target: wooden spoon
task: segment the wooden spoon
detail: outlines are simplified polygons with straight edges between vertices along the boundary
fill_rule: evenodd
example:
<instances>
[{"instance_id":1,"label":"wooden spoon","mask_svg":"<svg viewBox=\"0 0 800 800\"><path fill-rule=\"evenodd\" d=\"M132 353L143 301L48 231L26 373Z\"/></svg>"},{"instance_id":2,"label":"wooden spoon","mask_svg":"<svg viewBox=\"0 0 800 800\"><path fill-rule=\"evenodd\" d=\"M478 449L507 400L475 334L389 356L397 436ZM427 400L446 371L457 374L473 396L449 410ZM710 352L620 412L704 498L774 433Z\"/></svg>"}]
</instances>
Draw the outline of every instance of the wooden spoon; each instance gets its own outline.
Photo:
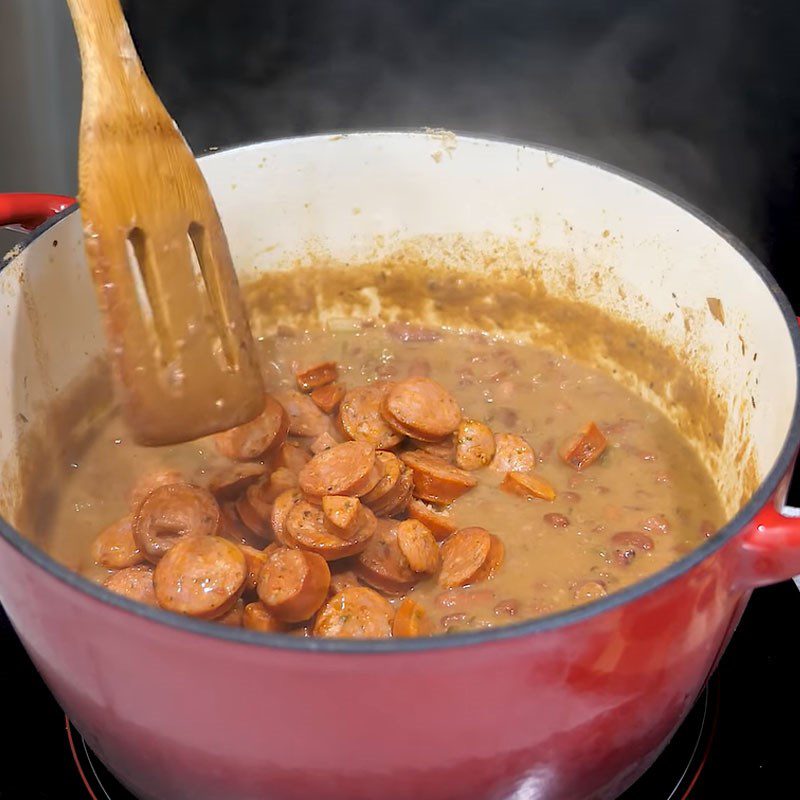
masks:
<instances>
[{"instance_id":1,"label":"wooden spoon","mask_svg":"<svg viewBox=\"0 0 800 800\"><path fill-rule=\"evenodd\" d=\"M263 387L255 350L224 232L209 190L189 148L146 77L117 0L68 0L80 47L84 85L79 158L79 194L87 254L104 317L112 361L126 419L138 443L154 445L186 441L254 419L264 406Z\"/></svg>"}]
</instances>

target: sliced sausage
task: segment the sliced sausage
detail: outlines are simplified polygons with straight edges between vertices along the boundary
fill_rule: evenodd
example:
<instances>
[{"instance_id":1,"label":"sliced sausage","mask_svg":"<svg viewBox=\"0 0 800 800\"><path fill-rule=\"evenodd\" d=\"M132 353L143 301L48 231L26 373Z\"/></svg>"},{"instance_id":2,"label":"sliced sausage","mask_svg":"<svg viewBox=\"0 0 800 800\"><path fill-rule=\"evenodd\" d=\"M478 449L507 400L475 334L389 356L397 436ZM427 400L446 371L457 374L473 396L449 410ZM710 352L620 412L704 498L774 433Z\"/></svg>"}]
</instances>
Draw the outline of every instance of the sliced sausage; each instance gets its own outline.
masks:
<instances>
[{"instance_id":1,"label":"sliced sausage","mask_svg":"<svg viewBox=\"0 0 800 800\"><path fill-rule=\"evenodd\" d=\"M456 441L455 436L448 436L441 440L433 442L414 441L415 449L418 449L440 458L448 463L452 464L456 464Z\"/></svg>"},{"instance_id":2,"label":"sliced sausage","mask_svg":"<svg viewBox=\"0 0 800 800\"><path fill-rule=\"evenodd\" d=\"M144 561L144 557L133 536L132 529L132 519L130 515L126 516L104 529L93 541L91 549L91 556L94 562L108 568L115 569L122 569L134 566Z\"/></svg>"},{"instance_id":3,"label":"sliced sausage","mask_svg":"<svg viewBox=\"0 0 800 800\"><path fill-rule=\"evenodd\" d=\"M251 532L260 538L266 538L269 533L268 523L271 513L272 506L262 498L262 484L250 485L246 491L235 503L235 507L238 517Z\"/></svg>"},{"instance_id":4,"label":"sliced sausage","mask_svg":"<svg viewBox=\"0 0 800 800\"><path fill-rule=\"evenodd\" d=\"M568 464L579 471L594 463L606 449L607 441L603 434L594 422L590 422L582 431L564 444L560 451L561 458Z\"/></svg>"},{"instance_id":5,"label":"sliced sausage","mask_svg":"<svg viewBox=\"0 0 800 800\"><path fill-rule=\"evenodd\" d=\"M465 470L473 470L488 466L494 457L496 449L495 437L490 428L484 423L470 419L463 419L459 425L456 435L455 460L458 467Z\"/></svg>"},{"instance_id":6,"label":"sliced sausage","mask_svg":"<svg viewBox=\"0 0 800 800\"><path fill-rule=\"evenodd\" d=\"M272 543L262 550L246 545L239 545L243 555L244 555L247 568L247 577L244 589L255 592L261 572L269 557L269 555L278 545Z\"/></svg>"},{"instance_id":7,"label":"sliced sausage","mask_svg":"<svg viewBox=\"0 0 800 800\"><path fill-rule=\"evenodd\" d=\"M236 509L236 504L232 502L228 501L220 504L220 523L217 534L237 544L250 544L251 541L258 539L242 521Z\"/></svg>"},{"instance_id":8,"label":"sliced sausage","mask_svg":"<svg viewBox=\"0 0 800 800\"><path fill-rule=\"evenodd\" d=\"M218 532L220 521L220 508L213 496L207 490L185 483L163 485L152 491L141 504L133 519L132 529L136 544L149 562L156 563L168 552L179 539L188 535L201 536L212 536Z\"/></svg>"},{"instance_id":9,"label":"sliced sausage","mask_svg":"<svg viewBox=\"0 0 800 800\"><path fill-rule=\"evenodd\" d=\"M375 486L380 477L380 472L376 468L376 456L374 448L365 442L349 441L337 445L313 457L299 473L299 484L302 491L308 495L318 498L329 494L359 496L368 492Z\"/></svg>"},{"instance_id":10,"label":"sliced sausage","mask_svg":"<svg viewBox=\"0 0 800 800\"><path fill-rule=\"evenodd\" d=\"M153 576L156 599L162 608L185 615L206 619L211 619L222 616L236 603L244 587L247 577L246 559L238 546L220 537L191 535L184 537L173 546L157 564Z\"/></svg>"},{"instance_id":11,"label":"sliced sausage","mask_svg":"<svg viewBox=\"0 0 800 800\"><path fill-rule=\"evenodd\" d=\"M330 638L385 638L391 636L394 611L390 603L376 592L366 587L349 587L333 597L326 603L317 615L313 631L314 636Z\"/></svg>"},{"instance_id":12,"label":"sliced sausage","mask_svg":"<svg viewBox=\"0 0 800 800\"><path fill-rule=\"evenodd\" d=\"M310 397L296 390L286 389L275 393L276 397L285 409L289 417L288 432L295 435L315 438L328 430L330 422L328 417L314 402Z\"/></svg>"},{"instance_id":13,"label":"sliced sausage","mask_svg":"<svg viewBox=\"0 0 800 800\"><path fill-rule=\"evenodd\" d=\"M295 504L303 500L303 493L298 489L288 489L281 493L276 499L272 507L272 511L270 517L270 524L273 535L276 541L281 544L286 545L290 542L286 532L286 520L289 513Z\"/></svg>"},{"instance_id":14,"label":"sliced sausage","mask_svg":"<svg viewBox=\"0 0 800 800\"><path fill-rule=\"evenodd\" d=\"M271 505L279 495L288 489L297 488L298 484L298 475L287 468L283 467L278 467L270 476L268 480L260 482L256 488L252 490L251 495L256 498L258 503L262 506Z\"/></svg>"},{"instance_id":15,"label":"sliced sausage","mask_svg":"<svg viewBox=\"0 0 800 800\"><path fill-rule=\"evenodd\" d=\"M312 454L316 455L324 451L329 449L337 444L337 440L327 431L318 437L311 443L310 448Z\"/></svg>"},{"instance_id":16,"label":"sliced sausage","mask_svg":"<svg viewBox=\"0 0 800 800\"><path fill-rule=\"evenodd\" d=\"M501 488L506 491L513 494L517 494L527 498L533 498L542 499L548 501L552 501L556 498L556 493L553 487L544 479L532 473L524 472L508 472L505 476L501 484Z\"/></svg>"},{"instance_id":17,"label":"sliced sausage","mask_svg":"<svg viewBox=\"0 0 800 800\"><path fill-rule=\"evenodd\" d=\"M158 603L154 592L153 577L153 568L147 565L137 565L120 570L109 577L104 584L106 588L129 599L152 606L157 607Z\"/></svg>"},{"instance_id":18,"label":"sliced sausage","mask_svg":"<svg viewBox=\"0 0 800 800\"><path fill-rule=\"evenodd\" d=\"M494 534L490 534L490 548L486 559L477 572L473 575L472 582L476 583L489 579L499 570L502 565L504 560L505 550L502 540Z\"/></svg>"},{"instance_id":19,"label":"sliced sausage","mask_svg":"<svg viewBox=\"0 0 800 800\"><path fill-rule=\"evenodd\" d=\"M374 487L361 497L361 501L370 507L382 501L395 487L400 477L403 467L399 459L393 453L386 451L376 451L376 465L380 472L380 478Z\"/></svg>"},{"instance_id":20,"label":"sliced sausage","mask_svg":"<svg viewBox=\"0 0 800 800\"><path fill-rule=\"evenodd\" d=\"M476 480L467 472L449 464L438 458L422 451L416 450L401 454L402 461L413 471L414 494L417 498L435 503L439 505L446 505L459 497L477 484Z\"/></svg>"},{"instance_id":21,"label":"sliced sausage","mask_svg":"<svg viewBox=\"0 0 800 800\"><path fill-rule=\"evenodd\" d=\"M292 441L288 441L277 451L271 462L271 466L275 469L280 468L285 468L294 473L298 474L302 468L311 458L312 454L308 448L298 442Z\"/></svg>"},{"instance_id":22,"label":"sliced sausage","mask_svg":"<svg viewBox=\"0 0 800 800\"><path fill-rule=\"evenodd\" d=\"M420 521L413 519L402 521L397 527L397 543L412 570L418 573L434 574L439 568L440 564L439 546L431 531Z\"/></svg>"},{"instance_id":23,"label":"sliced sausage","mask_svg":"<svg viewBox=\"0 0 800 800\"><path fill-rule=\"evenodd\" d=\"M236 601L232 608L224 614L214 620L218 623L232 627L242 627L243 621L244 603L241 598Z\"/></svg>"},{"instance_id":24,"label":"sliced sausage","mask_svg":"<svg viewBox=\"0 0 800 800\"><path fill-rule=\"evenodd\" d=\"M336 362L326 361L314 365L306 369L296 373L296 379L299 390L307 393L317 388L330 384L336 380L338 376L338 367Z\"/></svg>"},{"instance_id":25,"label":"sliced sausage","mask_svg":"<svg viewBox=\"0 0 800 800\"><path fill-rule=\"evenodd\" d=\"M355 388L347 392L340 405L339 420L343 430L351 439L365 442L378 449L388 449L399 444L403 436L386 422L381 413L381 405L387 391L395 385L383 382Z\"/></svg>"},{"instance_id":26,"label":"sliced sausage","mask_svg":"<svg viewBox=\"0 0 800 800\"><path fill-rule=\"evenodd\" d=\"M289 427L289 418L283 406L270 395L265 395L265 409L252 421L214 435L213 439L217 449L222 455L233 460L245 461L261 458L280 447L286 439Z\"/></svg>"},{"instance_id":27,"label":"sliced sausage","mask_svg":"<svg viewBox=\"0 0 800 800\"><path fill-rule=\"evenodd\" d=\"M413 499L408 503L408 513L411 518L419 520L430 529L437 541L442 541L457 530L458 527L447 512L437 511L433 509L421 500Z\"/></svg>"},{"instance_id":28,"label":"sliced sausage","mask_svg":"<svg viewBox=\"0 0 800 800\"><path fill-rule=\"evenodd\" d=\"M437 441L455 432L461 420L461 410L452 395L440 384L427 377L410 377L388 388L381 405L381 413L390 426L399 432L424 441Z\"/></svg>"},{"instance_id":29,"label":"sliced sausage","mask_svg":"<svg viewBox=\"0 0 800 800\"><path fill-rule=\"evenodd\" d=\"M328 530L336 535L346 539L354 532L360 522L361 502L356 498L344 496L330 495L322 498L322 508Z\"/></svg>"},{"instance_id":30,"label":"sliced sausage","mask_svg":"<svg viewBox=\"0 0 800 800\"><path fill-rule=\"evenodd\" d=\"M393 489L377 502L373 503L372 509L376 515L385 517L396 516L404 512L412 498L414 488L412 471L402 464L401 474Z\"/></svg>"},{"instance_id":31,"label":"sliced sausage","mask_svg":"<svg viewBox=\"0 0 800 800\"><path fill-rule=\"evenodd\" d=\"M358 578L355 572L351 570L344 570L340 572L331 573L331 580L329 590L329 595L332 596L339 593L349 587L356 587L360 585Z\"/></svg>"},{"instance_id":32,"label":"sliced sausage","mask_svg":"<svg viewBox=\"0 0 800 800\"><path fill-rule=\"evenodd\" d=\"M377 521L373 513L362 505L359 524L347 540L329 532L325 525L325 519L322 509L302 499L291 508L285 522L285 538L291 546L317 553L327 560L335 560L355 555L363 550L375 532Z\"/></svg>"},{"instance_id":33,"label":"sliced sausage","mask_svg":"<svg viewBox=\"0 0 800 800\"><path fill-rule=\"evenodd\" d=\"M240 496L249 486L267 475L267 467L260 463L250 462L235 464L216 473L209 479L208 488L218 501L234 500Z\"/></svg>"},{"instance_id":34,"label":"sliced sausage","mask_svg":"<svg viewBox=\"0 0 800 800\"><path fill-rule=\"evenodd\" d=\"M489 465L491 469L500 472L529 472L535 469L537 462L534 450L526 440L514 434L504 433L495 435L495 443L496 449L494 457Z\"/></svg>"},{"instance_id":35,"label":"sliced sausage","mask_svg":"<svg viewBox=\"0 0 800 800\"><path fill-rule=\"evenodd\" d=\"M324 386L318 387L311 392L310 397L320 410L327 414L332 414L340 404L346 393L345 387L338 383L331 383Z\"/></svg>"},{"instance_id":36,"label":"sliced sausage","mask_svg":"<svg viewBox=\"0 0 800 800\"><path fill-rule=\"evenodd\" d=\"M422 606L410 598L405 598L397 609L392 626L392 633L394 637L414 637L431 635L433 628Z\"/></svg>"},{"instance_id":37,"label":"sliced sausage","mask_svg":"<svg viewBox=\"0 0 800 800\"><path fill-rule=\"evenodd\" d=\"M444 588L452 588L474 582L477 575L489 555L492 544L491 534L483 528L477 527L461 528L453 534L442 544L441 551L442 565L438 580L440 586Z\"/></svg>"},{"instance_id":38,"label":"sliced sausage","mask_svg":"<svg viewBox=\"0 0 800 800\"><path fill-rule=\"evenodd\" d=\"M421 576L412 570L397 541L397 520L378 520L377 529L371 540L357 560L356 571L361 580L379 590L393 594L401 594L409 590L419 581Z\"/></svg>"},{"instance_id":39,"label":"sliced sausage","mask_svg":"<svg viewBox=\"0 0 800 800\"><path fill-rule=\"evenodd\" d=\"M310 618L320 608L327 598L330 581L330 572L326 560L315 553L281 547L277 547L271 552L260 576L257 587L258 596L268 611L281 620L287 622L299 622Z\"/></svg>"},{"instance_id":40,"label":"sliced sausage","mask_svg":"<svg viewBox=\"0 0 800 800\"><path fill-rule=\"evenodd\" d=\"M147 496L155 489L161 486L176 483L185 483L185 478L179 470L173 469L164 469L145 474L138 479L131 490L129 497L129 503L131 511L135 512Z\"/></svg>"},{"instance_id":41,"label":"sliced sausage","mask_svg":"<svg viewBox=\"0 0 800 800\"><path fill-rule=\"evenodd\" d=\"M286 632L288 625L280 620L267 610L263 603L258 601L247 604L244 608L242 623L245 629L252 630L264 633L273 633Z\"/></svg>"}]
</instances>

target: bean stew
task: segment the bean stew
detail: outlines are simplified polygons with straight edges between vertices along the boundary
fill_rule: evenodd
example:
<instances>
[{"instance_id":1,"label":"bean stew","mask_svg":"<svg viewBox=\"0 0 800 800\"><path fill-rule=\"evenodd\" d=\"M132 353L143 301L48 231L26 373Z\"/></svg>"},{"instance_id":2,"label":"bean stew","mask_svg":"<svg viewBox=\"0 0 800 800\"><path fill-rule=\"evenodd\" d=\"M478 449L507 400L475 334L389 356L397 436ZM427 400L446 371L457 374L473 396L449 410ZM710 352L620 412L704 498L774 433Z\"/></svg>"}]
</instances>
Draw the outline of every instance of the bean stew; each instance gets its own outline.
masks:
<instances>
[{"instance_id":1,"label":"bean stew","mask_svg":"<svg viewBox=\"0 0 800 800\"><path fill-rule=\"evenodd\" d=\"M164 449L134 446L113 409L96 415L79 447L67 448L56 497L38 498L49 509L37 532L55 558L121 595L180 614L257 631L326 637L408 637L482 629L533 618L593 601L664 568L713 534L725 520L712 480L688 443L659 411L600 371L542 348L484 336L397 323L302 331L284 329L261 345L268 395L263 413L250 423L202 440Z\"/></svg>"}]
</instances>

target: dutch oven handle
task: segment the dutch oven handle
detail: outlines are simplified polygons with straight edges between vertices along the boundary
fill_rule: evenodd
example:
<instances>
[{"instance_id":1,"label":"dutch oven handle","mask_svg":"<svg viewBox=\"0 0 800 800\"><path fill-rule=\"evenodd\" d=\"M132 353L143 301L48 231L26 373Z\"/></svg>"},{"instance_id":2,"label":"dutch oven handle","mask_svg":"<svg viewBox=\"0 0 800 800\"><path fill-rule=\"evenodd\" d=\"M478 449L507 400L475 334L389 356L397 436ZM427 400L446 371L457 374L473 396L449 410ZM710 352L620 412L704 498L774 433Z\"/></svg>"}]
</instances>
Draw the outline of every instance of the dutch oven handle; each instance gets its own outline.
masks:
<instances>
[{"instance_id":1,"label":"dutch oven handle","mask_svg":"<svg viewBox=\"0 0 800 800\"><path fill-rule=\"evenodd\" d=\"M0 193L0 227L8 227L19 232L28 232L35 229L49 218L78 202L73 198L68 196L32 193Z\"/></svg>"},{"instance_id":2,"label":"dutch oven handle","mask_svg":"<svg viewBox=\"0 0 800 800\"><path fill-rule=\"evenodd\" d=\"M748 587L752 587L774 583L795 577L800 586L800 508L786 507L782 501L785 496L786 484L757 515L740 540L742 561L737 581Z\"/></svg>"}]
</instances>

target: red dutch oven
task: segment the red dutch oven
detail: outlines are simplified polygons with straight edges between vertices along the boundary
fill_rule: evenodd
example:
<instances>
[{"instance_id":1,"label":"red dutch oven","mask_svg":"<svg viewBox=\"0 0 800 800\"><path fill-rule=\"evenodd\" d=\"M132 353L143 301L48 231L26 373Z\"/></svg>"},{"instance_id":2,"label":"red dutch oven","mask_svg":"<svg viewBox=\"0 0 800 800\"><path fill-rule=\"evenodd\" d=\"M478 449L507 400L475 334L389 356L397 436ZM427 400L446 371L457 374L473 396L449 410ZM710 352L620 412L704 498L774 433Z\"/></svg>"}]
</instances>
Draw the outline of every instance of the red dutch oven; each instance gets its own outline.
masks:
<instances>
[{"instance_id":1,"label":"red dutch oven","mask_svg":"<svg viewBox=\"0 0 800 800\"><path fill-rule=\"evenodd\" d=\"M29 195L0 195L0 224L41 225L5 262L0 277L0 371L5 389L0 405L0 462L3 466L0 599L34 664L86 741L122 783L146 800L238 800L511 798L545 800L616 797L649 767L688 712L735 629L752 588L800 573L800 522L781 513L800 436L797 398L800 339L790 307L765 268L724 230L685 203L637 179L585 159L535 146L430 131L319 136L264 143L208 155L200 162L215 195L242 278L289 264L304 252L326 253L347 264L410 242L447 266L481 270L461 247L508 247L531 263L552 289L609 308L677 349L704 371L727 411L710 467L732 519L721 531L671 567L638 584L582 608L493 630L405 641L332 641L265 635L181 618L112 594L61 565L13 528L20 481L18 445L22 431L102 353L104 341L83 256L80 219L68 199ZM681 398L655 389L653 401L675 414ZM756 490L740 503L747 473L759 475ZM602 266L603 281L589 279Z\"/></svg>"}]
</instances>

